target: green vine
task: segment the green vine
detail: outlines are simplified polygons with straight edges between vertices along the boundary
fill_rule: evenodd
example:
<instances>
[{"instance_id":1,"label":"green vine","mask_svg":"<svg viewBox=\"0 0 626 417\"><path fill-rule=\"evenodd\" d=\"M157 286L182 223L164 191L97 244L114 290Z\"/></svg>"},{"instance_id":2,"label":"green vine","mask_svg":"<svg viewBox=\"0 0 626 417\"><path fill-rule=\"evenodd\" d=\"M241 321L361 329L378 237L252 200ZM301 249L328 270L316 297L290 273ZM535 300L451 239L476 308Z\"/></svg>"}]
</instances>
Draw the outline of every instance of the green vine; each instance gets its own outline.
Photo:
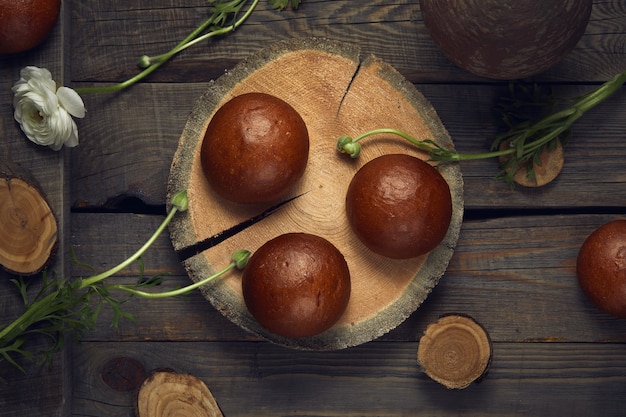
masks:
<instances>
[{"instance_id":1,"label":"green vine","mask_svg":"<svg viewBox=\"0 0 626 417\"><path fill-rule=\"evenodd\" d=\"M192 46L209 39L227 34L234 31L246 21L258 5L259 0L207 0L211 5L210 16L186 37L167 52L154 56L143 55L138 61L137 65L143 69L139 73L125 81L117 84L101 87L81 87L74 89L78 93L102 93L119 91L131 86L145 78L179 53ZM270 5L276 9L282 10L288 7L296 9L303 0L269 0ZM250 4L245 11L243 6Z\"/></svg>"},{"instance_id":2,"label":"green vine","mask_svg":"<svg viewBox=\"0 0 626 417\"><path fill-rule=\"evenodd\" d=\"M553 150L557 140L564 142L569 136L571 127L582 115L611 96L626 83L626 71L619 74L596 89L582 96L569 101L555 99L537 86L528 87L521 84L510 84L511 97L503 98L495 109L501 121L506 126L506 131L496 136L489 152L479 153L461 153L441 146L430 139L418 139L407 133L393 128L380 128L363 133L353 138L346 135L340 137L336 144L337 150L354 158L359 156L361 148L360 141L370 136L385 134L391 134L401 137L427 153L431 161L452 162L466 161L506 156L506 161L500 165L500 171L496 177L512 185L514 174L521 168L527 169L530 175L535 175L532 168L533 163L540 164L540 156L546 147ZM561 105L561 110L555 110L557 105Z\"/></svg>"},{"instance_id":3,"label":"green vine","mask_svg":"<svg viewBox=\"0 0 626 417\"><path fill-rule=\"evenodd\" d=\"M18 356L30 361L39 356L38 364L51 363L53 354L64 347L66 334L72 335L74 339L80 339L86 332L94 329L100 312L103 306L109 306L113 312L112 326L117 327L121 319L135 320L134 316L123 309L123 304L133 296L138 296L150 299L173 297L186 294L224 275L235 268L243 270L251 253L246 250L235 251L232 255L231 262L220 271L193 284L173 290L161 292L145 291L160 285L164 279L159 276L144 278L141 257L157 239L177 213L188 210L188 200L186 191L181 191L171 198L171 208L165 219L143 246L128 258L109 270L85 278L70 281L64 278L56 278L44 272L41 287L33 296L29 296L29 281L21 277L10 281L15 284L24 306L24 312L10 323L0 327L0 362L6 361L22 371L25 371L18 361ZM104 280L135 262L140 262L141 277L135 285L109 284ZM24 342L33 335L44 335L50 342L46 349L36 352L24 349ZM115 292L126 294L125 298L116 298Z\"/></svg>"}]
</instances>

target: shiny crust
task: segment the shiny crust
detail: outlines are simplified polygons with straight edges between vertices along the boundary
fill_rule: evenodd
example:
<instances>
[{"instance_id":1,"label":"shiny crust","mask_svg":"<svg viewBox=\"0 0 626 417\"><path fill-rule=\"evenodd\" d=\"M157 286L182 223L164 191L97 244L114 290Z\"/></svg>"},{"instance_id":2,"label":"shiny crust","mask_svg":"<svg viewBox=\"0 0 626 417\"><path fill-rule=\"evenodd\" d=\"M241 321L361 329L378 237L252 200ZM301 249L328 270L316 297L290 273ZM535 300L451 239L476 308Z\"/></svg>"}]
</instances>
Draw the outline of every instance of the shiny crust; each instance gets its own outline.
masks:
<instances>
[{"instance_id":1,"label":"shiny crust","mask_svg":"<svg viewBox=\"0 0 626 417\"><path fill-rule=\"evenodd\" d=\"M577 273L580 286L591 302L601 310L617 317L626 318L626 219L620 219L604 224L597 229L588 237L580 248L577 260Z\"/></svg>"},{"instance_id":2,"label":"shiny crust","mask_svg":"<svg viewBox=\"0 0 626 417\"><path fill-rule=\"evenodd\" d=\"M244 271L242 279L242 289L247 308L259 323L270 331L278 335L291 338L311 336L321 333L337 322L345 310L349 300L351 287L348 266L342 254L327 240L314 235L303 233L287 233L279 236L267 242L252 255Z\"/></svg>"},{"instance_id":3,"label":"shiny crust","mask_svg":"<svg viewBox=\"0 0 626 417\"><path fill-rule=\"evenodd\" d=\"M222 106L215 114L208 125L201 148L201 158L203 171L211 187L223 198L238 203L265 203L277 201L289 191L303 175L308 161L309 141L307 128L302 118L289 104L278 98L264 93L247 93L234 98Z\"/></svg>"},{"instance_id":4,"label":"shiny crust","mask_svg":"<svg viewBox=\"0 0 626 417\"><path fill-rule=\"evenodd\" d=\"M450 224L452 213L452 202L448 184L435 168L420 159L405 154L391 154L376 158L364 165L355 175L349 186L346 198L346 212L352 229L362 243L375 253L392 258L405 259L420 256L434 249L443 240Z\"/></svg>"},{"instance_id":5,"label":"shiny crust","mask_svg":"<svg viewBox=\"0 0 626 417\"><path fill-rule=\"evenodd\" d=\"M0 0L0 54L9 54L22 52L33 48L43 42L48 37L55 26L60 14L61 0L28 0L24 1L8 0Z\"/></svg>"}]
</instances>

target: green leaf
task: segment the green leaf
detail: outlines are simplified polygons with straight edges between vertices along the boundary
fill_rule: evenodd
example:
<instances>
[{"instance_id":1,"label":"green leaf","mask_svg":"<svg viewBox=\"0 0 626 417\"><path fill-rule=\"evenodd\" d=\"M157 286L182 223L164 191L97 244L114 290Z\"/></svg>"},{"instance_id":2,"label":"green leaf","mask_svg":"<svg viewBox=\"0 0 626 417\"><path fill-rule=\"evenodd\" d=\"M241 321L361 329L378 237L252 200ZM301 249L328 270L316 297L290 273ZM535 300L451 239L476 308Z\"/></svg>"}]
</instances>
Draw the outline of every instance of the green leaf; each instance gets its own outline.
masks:
<instances>
[{"instance_id":1,"label":"green leaf","mask_svg":"<svg viewBox=\"0 0 626 417\"><path fill-rule=\"evenodd\" d=\"M88 264L80 261L79 260L75 252L74 248L70 245L70 258L73 264L89 270L91 273L95 273L95 268Z\"/></svg>"},{"instance_id":2,"label":"green leaf","mask_svg":"<svg viewBox=\"0 0 626 417\"><path fill-rule=\"evenodd\" d=\"M274 8L278 10L283 10L290 6L294 10L298 8L301 2L301 0L269 0L270 5Z\"/></svg>"}]
</instances>

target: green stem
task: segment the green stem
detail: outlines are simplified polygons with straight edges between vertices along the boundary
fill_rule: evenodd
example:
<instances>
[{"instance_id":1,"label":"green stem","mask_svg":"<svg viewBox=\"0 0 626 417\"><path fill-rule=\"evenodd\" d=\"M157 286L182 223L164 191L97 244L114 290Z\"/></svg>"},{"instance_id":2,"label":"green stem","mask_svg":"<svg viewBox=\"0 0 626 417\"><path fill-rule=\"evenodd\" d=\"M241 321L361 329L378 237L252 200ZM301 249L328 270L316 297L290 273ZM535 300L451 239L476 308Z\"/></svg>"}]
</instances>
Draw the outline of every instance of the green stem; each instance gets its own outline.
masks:
<instances>
[{"instance_id":1,"label":"green stem","mask_svg":"<svg viewBox=\"0 0 626 417\"><path fill-rule=\"evenodd\" d=\"M81 87L75 88L75 91L80 94L93 93L100 93L113 92L121 90L126 88L136 83L144 78L153 72L161 66L161 65L167 61L161 61L153 64L136 75L125 81L117 84L104 87Z\"/></svg>"},{"instance_id":2,"label":"green stem","mask_svg":"<svg viewBox=\"0 0 626 417\"><path fill-rule=\"evenodd\" d=\"M212 37L222 35L233 31L244 23L260 0L254 0L252 4L240 18L231 25L226 27L217 29L201 36L199 36L204 30L212 24L214 20L214 16L209 17L198 27L168 52L152 58L147 57L142 57L142 61L147 58L150 64L142 71L127 80L117 84L103 87L79 87L74 90L80 94L113 92L121 90L131 86L143 79L161 66L178 53L195 44Z\"/></svg>"},{"instance_id":3,"label":"green stem","mask_svg":"<svg viewBox=\"0 0 626 417\"><path fill-rule=\"evenodd\" d=\"M619 90L626 81L626 71L618 74L612 79L604 83L596 90L584 96L575 106L583 113L599 104Z\"/></svg>"},{"instance_id":4,"label":"green stem","mask_svg":"<svg viewBox=\"0 0 626 417\"><path fill-rule=\"evenodd\" d=\"M517 138L529 138L539 133L539 137L523 145L523 160L541 150L544 145L557 138L587 111L599 104L619 90L626 81L626 71L619 74L566 108L553 114L547 116L530 126L515 128L499 137L499 144L505 139L515 140ZM516 146L505 149L483 153L476 153L464 154L441 147L431 140L419 140L408 134L399 130L391 128L380 128L363 133L353 138L346 136L340 137L336 146L340 152L349 154L353 158L359 157L360 149L359 141L369 136L380 134L393 134L401 137L413 144L420 149L428 152L432 160L441 161L462 161L483 159L511 155L518 151Z\"/></svg>"},{"instance_id":5,"label":"green stem","mask_svg":"<svg viewBox=\"0 0 626 417\"><path fill-rule=\"evenodd\" d=\"M170 51L164 54L150 58L150 61L155 60L159 61L162 60L168 60L172 56L196 44L213 37L223 35L233 31L243 24L251 14L260 0L253 0L253 2L241 18L240 18L231 25L223 28L216 29L196 38L192 37L186 41L183 41ZM202 30L198 32L202 33ZM209 22L210 18L206 23Z\"/></svg>"},{"instance_id":6,"label":"green stem","mask_svg":"<svg viewBox=\"0 0 626 417\"><path fill-rule=\"evenodd\" d=\"M413 144L420 149L428 152L432 158L441 161L454 161L482 159L506 155L513 153L516 149L508 149L485 153L463 154L433 145L431 141L417 139L405 132L392 128L379 128L361 134L352 139L347 143L342 143L342 139L346 140L346 136L341 138L337 145L338 148L341 152L348 153L353 157L357 157L359 153L349 152L350 146L369 136L381 134L393 134L399 136Z\"/></svg>"},{"instance_id":7,"label":"green stem","mask_svg":"<svg viewBox=\"0 0 626 417\"><path fill-rule=\"evenodd\" d=\"M216 273L202 280L190 285L170 291L151 293L142 291L123 285L113 285L111 288L125 291L138 296L145 298L153 299L164 298L182 295L187 293L206 284L223 275L234 268L235 268L237 262L232 261L229 265Z\"/></svg>"},{"instance_id":8,"label":"green stem","mask_svg":"<svg viewBox=\"0 0 626 417\"><path fill-rule=\"evenodd\" d=\"M188 207L188 199L186 190L182 190L174 194L170 200L172 206L165 219L143 246L130 257L116 266L106 271L83 280L78 289L82 289L94 284L118 272L138 259L154 242L167 226L178 211L186 211Z\"/></svg>"},{"instance_id":9,"label":"green stem","mask_svg":"<svg viewBox=\"0 0 626 417\"><path fill-rule=\"evenodd\" d=\"M32 325L49 320L55 321L83 323L83 327L88 326L82 322L83 317L74 319L70 316L75 313L74 309L78 303L88 302L88 293L80 296L76 296L76 291L91 287L99 282L121 270L136 260L152 245L167 226L177 212L187 211L189 202L186 190L182 190L174 194L170 200L171 208L165 219L144 245L130 257L116 266L104 272L70 284L65 281L55 283L55 290L38 300L43 290L37 295L33 303L29 303L24 294L25 310L20 316L4 327L0 328L0 354L20 368L18 364L6 355L11 346L11 342L16 340L22 335L28 333ZM238 251L233 256L233 262L231 267L245 265L249 255L249 251ZM50 335L51 331L44 328L39 328L35 331ZM51 328L63 332L64 326L58 327L53 323ZM176 295L175 291L162 295L167 296ZM25 287L20 287L20 292L25 292ZM45 284L43 288L49 288Z\"/></svg>"},{"instance_id":10,"label":"green stem","mask_svg":"<svg viewBox=\"0 0 626 417\"><path fill-rule=\"evenodd\" d=\"M118 272L131 264L141 257L146 251L156 240L167 226L178 210L178 206L173 206L165 219L148 240L144 244L144 245L131 256L116 266L106 271L82 280L79 290L90 286Z\"/></svg>"},{"instance_id":11,"label":"green stem","mask_svg":"<svg viewBox=\"0 0 626 417\"><path fill-rule=\"evenodd\" d=\"M190 285L174 290L158 293L150 293L138 290L132 287L124 285L113 285L111 288L125 291L145 298L149 298L153 299L158 298L164 298L186 294L192 290L204 285L217 278L222 276L233 268L242 269L245 267L251 254L247 249L241 249L234 252L231 257L231 263L220 271L202 280Z\"/></svg>"},{"instance_id":12,"label":"green stem","mask_svg":"<svg viewBox=\"0 0 626 417\"><path fill-rule=\"evenodd\" d=\"M19 317L0 331L0 341L1 341L14 330L18 330L17 334L21 334L27 326L25 325L30 323L33 316L39 313L40 306L44 306L46 305L57 296L59 291L58 290L49 294L45 297L29 306L29 308ZM7 339L8 340L14 340L17 335ZM0 347L4 345L0 343Z\"/></svg>"}]
</instances>

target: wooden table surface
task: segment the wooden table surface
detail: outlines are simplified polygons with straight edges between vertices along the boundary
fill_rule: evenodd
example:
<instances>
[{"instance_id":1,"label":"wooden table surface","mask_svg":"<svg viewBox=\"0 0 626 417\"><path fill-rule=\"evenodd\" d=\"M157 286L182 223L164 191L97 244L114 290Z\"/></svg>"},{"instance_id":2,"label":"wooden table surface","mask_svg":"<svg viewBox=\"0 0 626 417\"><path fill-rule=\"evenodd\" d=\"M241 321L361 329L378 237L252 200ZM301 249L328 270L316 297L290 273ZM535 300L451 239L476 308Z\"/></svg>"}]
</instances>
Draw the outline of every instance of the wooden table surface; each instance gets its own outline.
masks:
<instances>
[{"instance_id":1,"label":"wooden table surface","mask_svg":"<svg viewBox=\"0 0 626 417\"><path fill-rule=\"evenodd\" d=\"M146 371L166 367L200 377L209 387L226 416L624 416L626 392L626 322L603 314L590 305L578 287L575 271L576 254L584 239L601 224L626 215L626 91L621 91L578 121L566 149L566 165L555 182L541 189L512 189L495 179L497 161L485 160L461 164L465 185L465 216L457 248L445 275L424 304L399 327L377 340L356 347L330 352L293 351L258 339L229 322L196 292L181 299L135 300L124 306L138 318L136 322L123 321L117 329L110 327L111 312L106 308L93 332L87 333L80 344L69 344L55 358L53 367L28 366L25 375L0 362L0 374L10 383L0 386L0 416L133 416L134 392L116 390L103 382L108 363L117 358L137 359ZM76 0L64 2L63 15L47 43L27 53L0 57L0 152L31 170L43 186L61 223L63 248L53 270L76 279L88 273L70 262L69 248L100 272L133 254L163 219L169 167L188 114L211 80L270 42L314 35L351 43L393 65L430 100L460 151L485 151L496 128L490 112L494 99L506 91L507 84L476 77L452 65L432 43L423 24L418 1L306 0L299 11L275 12L263 0L248 22L232 35L192 47L153 74L148 80L120 93L84 95L88 116L78 122L80 146L57 153L28 143L13 119L10 89L25 64L49 68L57 81L72 87L107 85L135 75L138 56L165 52L199 24L209 12L205 0ZM483 324L493 340L493 362L487 379L464 390L446 390L420 372L416 362L417 342L428 324L448 312L469 314ZM626 5L623 0L595 0L589 25L580 43L562 62L532 80L553 86L557 95L577 96L626 69ZM190 282L174 253L168 236L163 234L144 258L145 274L168 273L167 288ZM4 322L19 312L20 300L3 272L0 276L0 316ZM141 273L135 264L112 279L132 283Z\"/></svg>"}]
</instances>

